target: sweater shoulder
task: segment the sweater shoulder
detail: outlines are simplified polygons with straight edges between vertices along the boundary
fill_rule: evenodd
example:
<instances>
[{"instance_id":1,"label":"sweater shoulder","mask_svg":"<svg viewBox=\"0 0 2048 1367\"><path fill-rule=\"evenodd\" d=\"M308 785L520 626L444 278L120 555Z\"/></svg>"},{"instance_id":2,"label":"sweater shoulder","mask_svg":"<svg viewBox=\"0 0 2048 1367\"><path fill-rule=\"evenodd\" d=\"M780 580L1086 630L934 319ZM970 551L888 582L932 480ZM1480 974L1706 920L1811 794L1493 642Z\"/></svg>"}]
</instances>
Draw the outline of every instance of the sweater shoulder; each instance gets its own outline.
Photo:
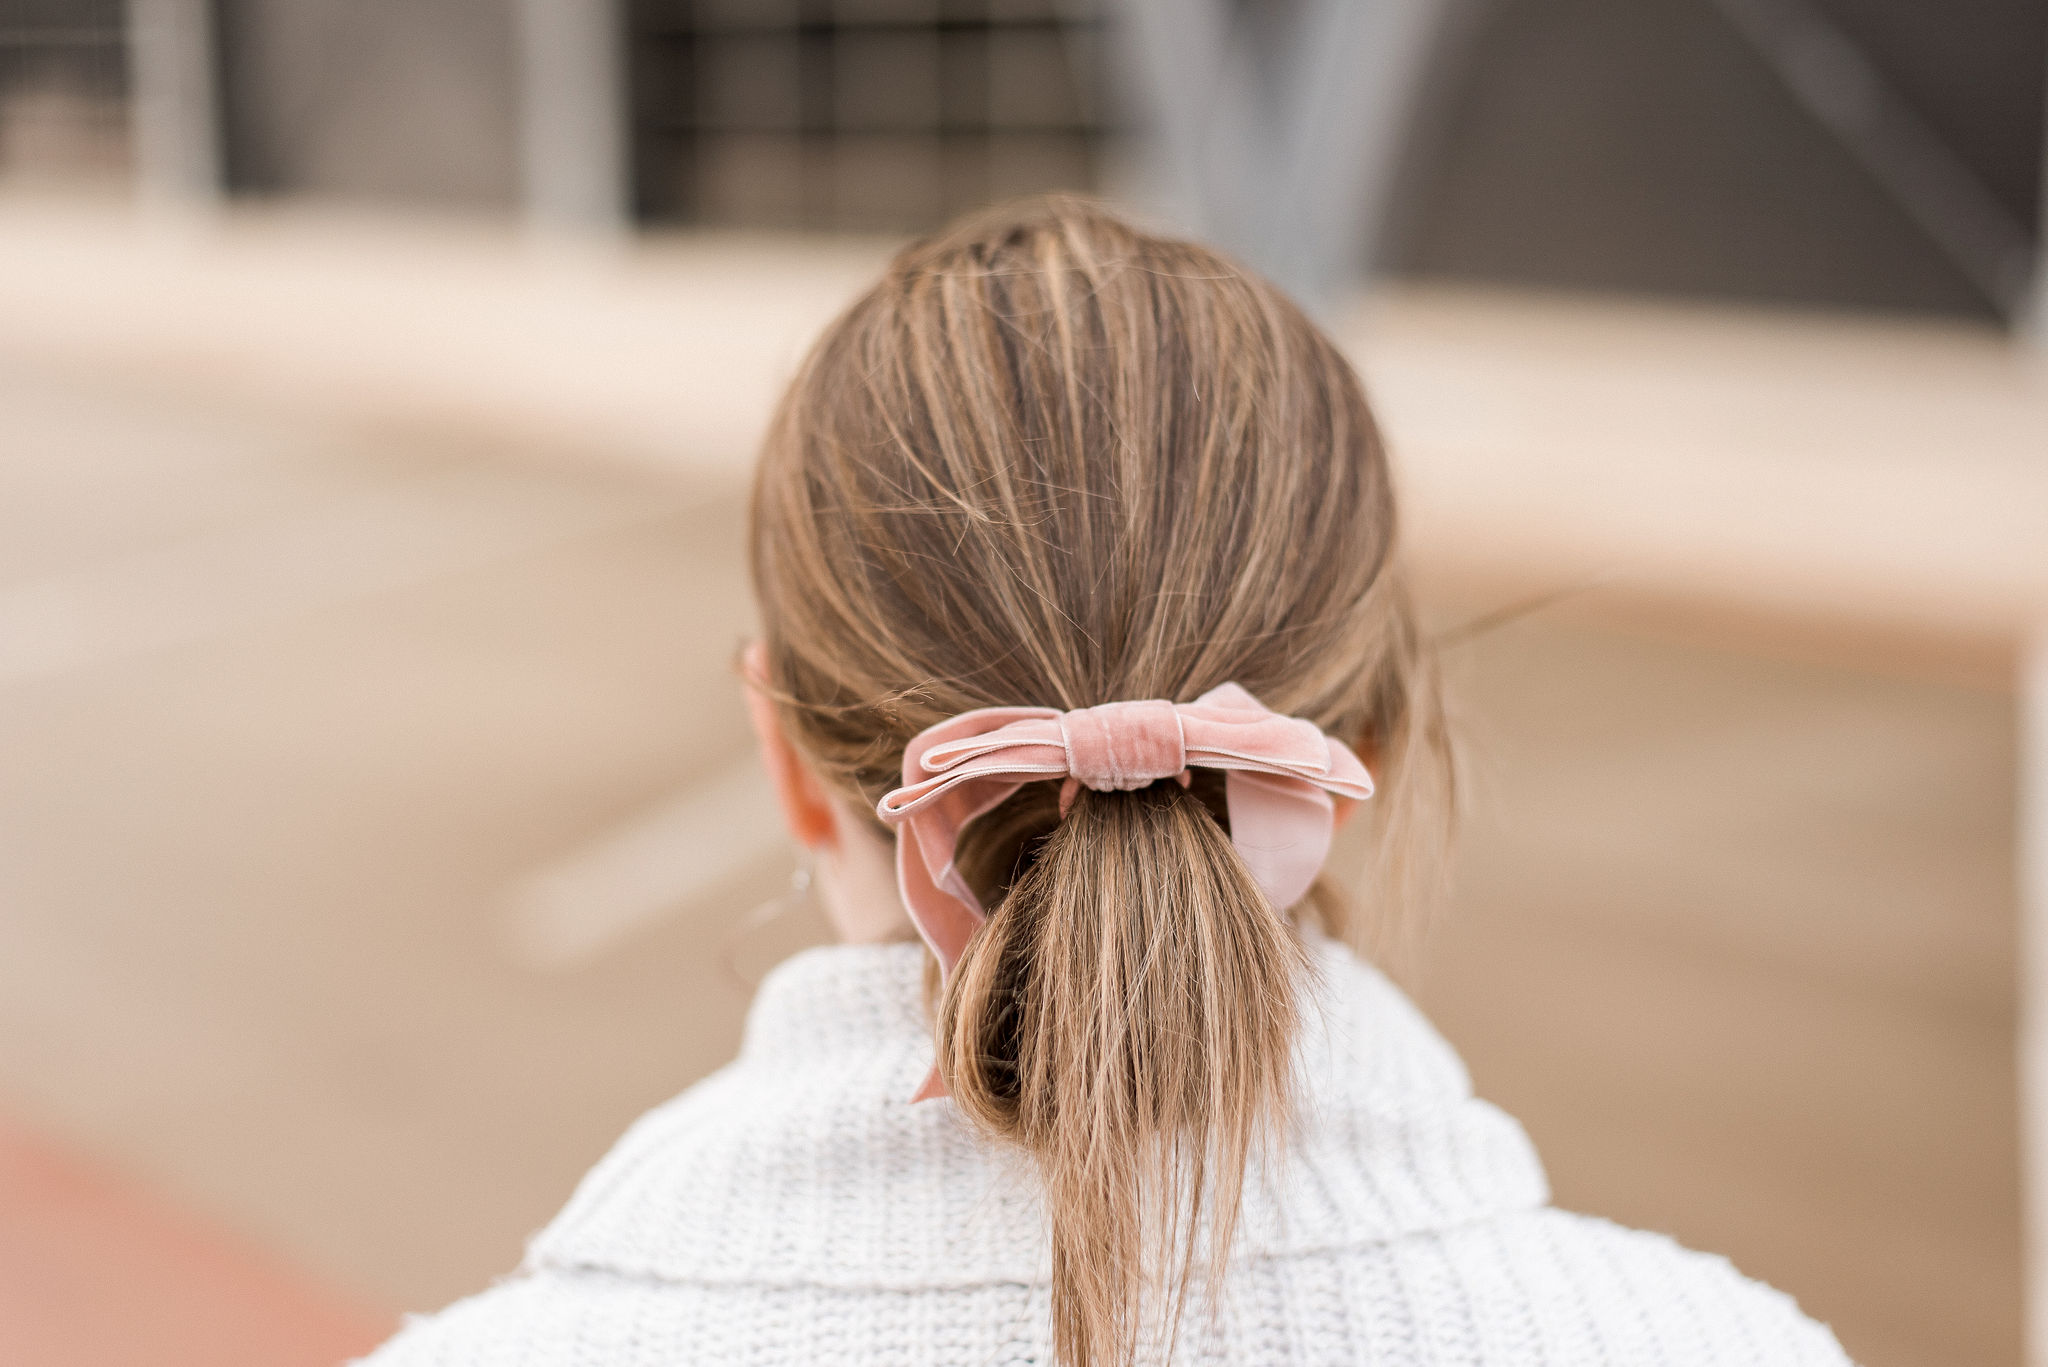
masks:
<instances>
[{"instance_id":1,"label":"sweater shoulder","mask_svg":"<svg viewBox=\"0 0 2048 1367\"><path fill-rule=\"evenodd\" d=\"M1253 1326L1286 1346L1263 1360L1230 1350L1201 1360L1332 1364L1364 1361L1394 1367L1852 1367L1830 1330L1802 1314L1791 1298L1741 1274L1727 1260L1687 1250L1669 1238L1551 1209L1540 1209L1313 1257L1260 1260L1235 1271L1227 1290L1226 1334ZM1226 1346L1247 1350L1251 1340Z\"/></svg>"},{"instance_id":2,"label":"sweater shoulder","mask_svg":"<svg viewBox=\"0 0 2048 1367\"><path fill-rule=\"evenodd\" d=\"M1495 1301L1487 1315L1500 1332L1525 1335L1544 1347L1532 1355L1505 1354L1504 1361L1646 1364L1678 1367L1854 1367L1829 1328L1806 1315L1791 1296L1742 1273L1726 1258L1689 1249L1668 1236L1622 1226L1600 1218L1546 1209L1444 1234L1443 1253L1477 1307Z\"/></svg>"}]
</instances>

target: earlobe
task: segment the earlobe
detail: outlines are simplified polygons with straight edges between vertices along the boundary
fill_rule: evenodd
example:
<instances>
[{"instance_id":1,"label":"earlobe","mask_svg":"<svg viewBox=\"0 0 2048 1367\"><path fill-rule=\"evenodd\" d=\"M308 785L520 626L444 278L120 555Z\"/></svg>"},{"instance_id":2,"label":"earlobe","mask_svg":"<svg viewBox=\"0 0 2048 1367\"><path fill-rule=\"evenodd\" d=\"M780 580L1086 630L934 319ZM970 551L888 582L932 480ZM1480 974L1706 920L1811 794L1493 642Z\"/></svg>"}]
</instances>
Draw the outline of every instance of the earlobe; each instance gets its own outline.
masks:
<instances>
[{"instance_id":1,"label":"earlobe","mask_svg":"<svg viewBox=\"0 0 2048 1367\"><path fill-rule=\"evenodd\" d=\"M765 647L757 640L747 645L741 659L746 705L765 766L787 826L793 838L805 849L829 848L837 844L837 832L832 813L831 800L782 731L775 708L766 693L767 673Z\"/></svg>"}]
</instances>

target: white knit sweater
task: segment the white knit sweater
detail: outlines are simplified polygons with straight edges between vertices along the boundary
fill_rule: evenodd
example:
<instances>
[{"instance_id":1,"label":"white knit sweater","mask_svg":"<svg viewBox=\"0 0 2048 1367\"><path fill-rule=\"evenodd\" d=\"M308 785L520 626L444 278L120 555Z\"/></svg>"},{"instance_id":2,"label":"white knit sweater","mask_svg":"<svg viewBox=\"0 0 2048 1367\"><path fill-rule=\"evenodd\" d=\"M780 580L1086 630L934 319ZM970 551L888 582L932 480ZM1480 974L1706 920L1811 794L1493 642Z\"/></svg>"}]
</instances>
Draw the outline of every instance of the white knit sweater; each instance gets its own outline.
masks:
<instances>
[{"instance_id":1,"label":"white knit sweater","mask_svg":"<svg viewBox=\"0 0 2048 1367\"><path fill-rule=\"evenodd\" d=\"M949 1102L907 1104L932 1062L932 1035L922 1013L920 945L817 948L783 963L761 986L737 1061L641 1119L590 1174L511 1279L407 1327L367 1362L373 1367L787 1367L841 1364L940 1367L1049 1364L1045 1245L1032 1180L1016 1158L971 1136ZM1173 1361L1222 1364L1373 1364L1378 1367L1839 1367L1847 1361L1829 1330L1802 1317L1790 1299L1670 1240L1548 1208L1546 1179L1522 1130L1511 1118L1474 1096L1459 1058L1394 986L1332 941L1312 940L1320 982L1297 1055L1305 1112L1284 1158L1248 1185L1235 1261L1215 1315L1190 1314Z\"/></svg>"}]
</instances>

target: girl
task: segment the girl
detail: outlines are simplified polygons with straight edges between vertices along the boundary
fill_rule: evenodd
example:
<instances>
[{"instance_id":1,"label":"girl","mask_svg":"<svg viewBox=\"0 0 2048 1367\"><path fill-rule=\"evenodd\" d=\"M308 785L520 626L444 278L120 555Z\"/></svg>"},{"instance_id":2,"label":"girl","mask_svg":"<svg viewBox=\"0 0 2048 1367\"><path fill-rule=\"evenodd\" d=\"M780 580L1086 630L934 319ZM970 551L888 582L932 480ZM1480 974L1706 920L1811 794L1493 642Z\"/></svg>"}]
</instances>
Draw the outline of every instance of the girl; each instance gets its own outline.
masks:
<instances>
[{"instance_id":1,"label":"girl","mask_svg":"<svg viewBox=\"0 0 2048 1367\"><path fill-rule=\"evenodd\" d=\"M1272 287L1201 247L1145 235L1086 203L1057 199L989 214L906 250L819 341L775 418L756 477L751 553L764 635L746 656L754 721L792 833L814 855L826 909L845 944L796 955L761 985L738 1061L640 1121L532 1245L518 1276L409 1327L370 1361L378 1367L652 1367L656 1364L1322 1364L1688 1367L1845 1363L1835 1339L1783 1296L1669 1240L1549 1209L1543 1172L1517 1124L1472 1095L1458 1058L1388 981L1342 945L1347 909L1317 877L1338 819L1365 818L1382 874L1406 868L1447 822L1450 768L1433 675L1394 565L1395 515L1385 456L1358 381L1334 346ZM1365 918L1399 917L1414 878L1389 877Z\"/></svg>"}]
</instances>

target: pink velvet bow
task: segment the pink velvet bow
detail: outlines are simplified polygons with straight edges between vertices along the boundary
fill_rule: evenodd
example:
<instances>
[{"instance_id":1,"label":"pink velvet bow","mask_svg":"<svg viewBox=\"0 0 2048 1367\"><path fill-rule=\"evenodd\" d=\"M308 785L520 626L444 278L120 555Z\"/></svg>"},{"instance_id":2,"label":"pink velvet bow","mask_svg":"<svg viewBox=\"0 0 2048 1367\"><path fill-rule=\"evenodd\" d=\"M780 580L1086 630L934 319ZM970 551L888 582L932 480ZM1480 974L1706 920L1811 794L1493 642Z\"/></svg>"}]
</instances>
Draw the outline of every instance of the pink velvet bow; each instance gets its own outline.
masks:
<instances>
[{"instance_id":1,"label":"pink velvet bow","mask_svg":"<svg viewBox=\"0 0 2048 1367\"><path fill-rule=\"evenodd\" d=\"M1026 782L1063 779L1063 815L1077 785L1100 791L1132 790L1169 777L1186 782L1192 766L1224 770L1232 841L1275 909L1289 908L1307 892L1327 857L1334 825L1333 794L1358 801L1372 796L1372 778L1354 753L1307 720L1274 714L1238 684L1227 682L1185 705L1158 700L1116 702L1067 712L1041 707L987 708L966 712L926 729L910 741L903 756L903 784L878 803L880 819L897 828L897 876L903 900L920 933L948 976L985 916L981 904L954 864L956 839L967 823L995 808ZM915 1100L946 1094L935 1069Z\"/></svg>"}]
</instances>

